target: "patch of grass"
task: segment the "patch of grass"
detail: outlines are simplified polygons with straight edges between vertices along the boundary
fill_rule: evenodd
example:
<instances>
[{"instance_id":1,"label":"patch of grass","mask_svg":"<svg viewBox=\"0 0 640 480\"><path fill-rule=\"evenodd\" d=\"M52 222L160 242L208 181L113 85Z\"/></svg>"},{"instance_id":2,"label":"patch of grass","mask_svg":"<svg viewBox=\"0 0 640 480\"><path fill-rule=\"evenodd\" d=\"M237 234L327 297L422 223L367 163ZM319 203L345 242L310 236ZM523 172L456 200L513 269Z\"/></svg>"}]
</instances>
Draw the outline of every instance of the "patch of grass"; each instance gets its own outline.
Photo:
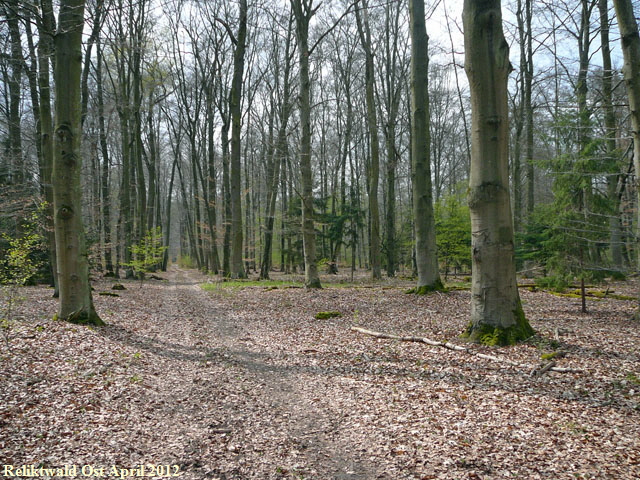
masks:
<instances>
[{"instance_id":1,"label":"patch of grass","mask_svg":"<svg viewBox=\"0 0 640 480\"><path fill-rule=\"evenodd\" d=\"M447 282L445 285L445 289L448 290L470 290L471 288L471 282L469 281L458 281L456 282L450 282L452 283Z\"/></svg>"},{"instance_id":2,"label":"patch of grass","mask_svg":"<svg viewBox=\"0 0 640 480\"><path fill-rule=\"evenodd\" d=\"M636 385L640 385L640 378L636 375L633 373L628 373L626 376L626 380Z\"/></svg>"},{"instance_id":3,"label":"patch of grass","mask_svg":"<svg viewBox=\"0 0 640 480\"><path fill-rule=\"evenodd\" d=\"M317 319L326 319L338 317L341 317L342 315L340 312L336 311L326 311L322 312L317 312L314 318Z\"/></svg>"}]
</instances>

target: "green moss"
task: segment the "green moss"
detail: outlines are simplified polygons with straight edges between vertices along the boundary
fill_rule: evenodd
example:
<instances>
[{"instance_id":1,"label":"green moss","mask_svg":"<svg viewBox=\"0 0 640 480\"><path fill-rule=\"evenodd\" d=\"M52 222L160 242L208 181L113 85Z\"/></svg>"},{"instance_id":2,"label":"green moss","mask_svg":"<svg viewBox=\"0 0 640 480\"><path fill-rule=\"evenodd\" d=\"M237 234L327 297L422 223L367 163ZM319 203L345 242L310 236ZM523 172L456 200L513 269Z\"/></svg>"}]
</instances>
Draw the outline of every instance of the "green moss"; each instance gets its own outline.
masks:
<instances>
[{"instance_id":1,"label":"green moss","mask_svg":"<svg viewBox=\"0 0 640 480\"><path fill-rule=\"evenodd\" d=\"M407 290L405 293L409 294L424 295L437 291L445 291L445 288L441 280L438 278L433 284L427 285L423 285Z\"/></svg>"},{"instance_id":2,"label":"green moss","mask_svg":"<svg viewBox=\"0 0 640 480\"><path fill-rule=\"evenodd\" d=\"M629 301L636 301L637 299L636 297L624 295L616 294L610 294L607 296L613 299Z\"/></svg>"},{"instance_id":3,"label":"green moss","mask_svg":"<svg viewBox=\"0 0 640 480\"><path fill-rule=\"evenodd\" d=\"M557 352L546 353L541 355L541 360L550 360L558 356L559 352L555 351Z\"/></svg>"},{"instance_id":4,"label":"green moss","mask_svg":"<svg viewBox=\"0 0 640 480\"><path fill-rule=\"evenodd\" d=\"M97 293L101 296L107 296L116 297L120 297L120 295L116 293L105 291L104 291Z\"/></svg>"},{"instance_id":5,"label":"green moss","mask_svg":"<svg viewBox=\"0 0 640 480\"><path fill-rule=\"evenodd\" d=\"M322 286L319 278L315 280L310 282L305 282L305 287L308 289L322 289Z\"/></svg>"},{"instance_id":6,"label":"green moss","mask_svg":"<svg viewBox=\"0 0 640 480\"><path fill-rule=\"evenodd\" d=\"M70 323L82 325L104 326L106 325L93 309L90 309L90 311L85 310L81 310L74 312L68 316L65 320Z\"/></svg>"},{"instance_id":7,"label":"green moss","mask_svg":"<svg viewBox=\"0 0 640 480\"><path fill-rule=\"evenodd\" d=\"M514 312L515 324L506 328L487 324L469 325L462 336L472 342L490 346L500 346L513 345L529 338L536 333L527 321L520 303Z\"/></svg>"},{"instance_id":8,"label":"green moss","mask_svg":"<svg viewBox=\"0 0 640 480\"><path fill-rule=\"evenodd\" d=\"M340 317L342 316L340 312L336 311L326 311L322 312L318 312L315 316L315 319L327 319L331 318Z\"/></svg>"}]
</instances>

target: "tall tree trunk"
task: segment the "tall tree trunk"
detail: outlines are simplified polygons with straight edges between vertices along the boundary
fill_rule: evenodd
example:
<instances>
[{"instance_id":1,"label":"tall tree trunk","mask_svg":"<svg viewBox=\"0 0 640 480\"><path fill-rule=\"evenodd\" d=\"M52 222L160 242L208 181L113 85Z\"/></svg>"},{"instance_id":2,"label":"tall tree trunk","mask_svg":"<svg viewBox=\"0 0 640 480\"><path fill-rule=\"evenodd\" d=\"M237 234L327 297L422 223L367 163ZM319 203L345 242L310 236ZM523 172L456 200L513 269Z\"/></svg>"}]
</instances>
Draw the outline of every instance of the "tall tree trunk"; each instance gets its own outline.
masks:
<instances>
[{"instance_id":1,"label":"tall tree trunk","mask_svg":"<svg viewBox=\"0 0 640 480\"><path fill-rule=\"evenodd\" d=\"M166 221L164 229L164 235L163 244L165 248L162 261L161 270L166 271L168 266L169 260L170 237L171 229L172 198L176 167L179 160L177 155L174 159L172 166L170 181L168 188L166 204ZM175 151L179 152L179 148Z\"/></svg>"},{"instance_id":2,"label":"tall tree trunk","mask_svg":"<svg viewBox=\"0 0 640 480\"><path fill-rule=\"evenodd\" d=\"M49 257L54 285L54 297L59 298L59 289L55 239L52 180L51 181L54 154L53 137L53 128L50 83L50 58L53 53L53 35L55 31L55 20L51 0L41 0L41 10L42 20L38 25L39 38L38 47L38 79L40 99L40 120L42 164L42 188L46 205L46 221Z\"/></svg>"},{"instance_id":3,"label":"tall tree trunk","mask_svg":"<svg viewBox=\"0 0 640 480\"><path fill-rule=\"evenodd\" d=\"M8 85L9 89L9 114L8 118L9 122L8 128L9 152L9 172L10 178L14 184L20 184L24 182L24 166L22 146L21 119L20 113L22 74L24 62L22 51L22 42L20 33L18 16L19 4L18 0L9 0L5 9L10 40L11 50L10 62L11 68Z\"/></svg>"},{"instance_id":4,"label":"tall tree trunk","mask_svg":"<svg viewBox=\"0 0 640 480\"><path fill-rule=\"evenodd\" d=\"M222 164L223 170L222 175L223 183L222 187L223 207L223 223L224 227L223 240L223 260L222 269L225 276L230 276L231 236L231 219L232 215L230 187L229 162L230 157L229 146L229 129L230 127L229 116L221 113L223 124L221 130L222 156Z\"/></svg>"},{"instance_id":5,"label":"tall tree trunk","mask_svg":"<svg viewBox=\"0 0 640 480\"><path fill-rule=\"evenodd\" d=\"M416 262L418 273L418 281L415 292L420 294L444 288L439 275L435 231L435 223L433 210L430 165L430 141L428 79L428 39L424 18L424 0L410 0L410 20L412 44L411 49L411 141L413 204L416 244Z\"/></svg>"},{"instance_id":6,"label":"tall tree trunk","mask_svg":"<svg viewBox=\"0 0 640 480\"><path fill-rule=\"evenodd\" d=\"M628 96L631 115L631 126L633 137L633 151L634 167L636 174L636 180L637 204L640 205L640 187L638 183L640 168L640 36L631 0L614 0L614 4L620 32L624 61L623 74ZM637 265L640 266L640 250L637 239L640 238L636 233L636 245ZM640 208L637 208L636 228L640 231Z\"/></svg>"},{"instance_id":7,"label":"tall tree trunk","mask_svg":"<svg viewBox=\"0 0 640 480\"><path fill-rule=\"evenodd\" d=\"M266 220L260 278L268 279L272 261L272 248L276 209L276 202L280 177L280 171L282 163L288 152L287 143L287 129L291 111L290 88L290 79L291 63L290 58L292 21L290 21L285 45L282 99L279 109L279 125L276 137L276 143L272 159L268 159L270 163L269 172L267 176L267 193Z\"/></svg>"},{"instance_id":8,"label":"tall tree trunk","mask_svg":"<svg viewBox=\"0 0 640 480\"><path fill-rule=\"evenodd\" d=\"M385 65L385 77L382 83L385 87L385 103L387 114L385 129L386 151L386 182L387 186L386 193L387 202L385 215L386 231L386 269L388 277L394 277L396 272L398 249L396 234L396 170L400 156L396 148L397 120L401 98L402 84L399 79L403 76L404 70L399 63L398 45L400 25L399 19L402 5L395 5L395 12L391 12L393 4L388 4L385 8L385 50L386 54Z\"/></svg>"},{"instance_id":9,"label":"tall tree trunk","mask_svg":"<svg viewBox=\"0 0 640 480\"><path fill-rule=\"evenodd\" d=\"M234 70L230 98L231 130L230 186L231 192L231 254L230 265L232 278L247 278L243 263L243 233L241 199L241 115L242 81L243 77L247 30L247 0L239 0L239 23L234 54Z\"/></svg>"},{"instance_id":10,"label":"tall tree trunk","mask_svg":"<svg viewBox=\"0 0 640 480\"><path fill-rule=\"evenodd\" d=\"M207 99L207 131L208 153L207 200L207 208L208 218L211 240L210 250L211 262L211 269L214 274L218 274L220 270L220 262L218 253L217 238L217 219L216 200L217 188L215 164L215 157L214 127L215 119L214 121L213 101L211 89L206 89Z\"/></svg>"},{"instance_id":11,"label":"tall tree trunk","mask_svg":"<svg viewBox=\"0 0 640 480\"><path fill-rule=\"evenodd\" d=\"M309 48L308 41L309 23L318 7L313 8L313 0L291 0L292 9L296 20L296 33L298 45L299 63L299 110L301 129L299 153L299 157L302 191L302 229L305 271L305 284L307 288L321 288L316 259L316 240L314 224L313 179L311 163L311 111L309 65Z\"/></svg>"},{"instance_id":12,"label":"tall tree trunk","mask_svg":"<svg viewBox=\"0 0 640 480\"><path fill-rule=\"evenodd\" d=\"M532 28L532 0L524 0L525 4L524 20L526 51L523 74L524 76L524 100L526 135L526 148L525 152L526 162L527 195L526 200L526 211L527 217L531 215L533 211L535 203L535 173L533 157L534 155L534 133L532 96L533 80L533 56L532 39L533 35Z\"/></svg>"},{"instance_id":13,"label":"tall tree trunk","mask_svg":"<svg viewBox=\"0 0 640 480\"><path fill-rule=\"evenodd\" d=\"M362 15L360 9L356 9L356 15L358 30L363 48L365 52L365 78L367 121L370 146L370 165L368 171L368 202L370 221L370 263L373 279L381 279L380 244L380 224L378 198L379 170L379 144L374 85L374 61L366 0L362 0Z\"/></svg>"},{"instance_id":14,"label":"tall tree trunk","mask_svg":"<svg viewBox=\"0 0 640 480\"><path fill-rule=\"evenodd\" d=\"M607 177L607 196L610 203L610 216L609 220L610 238L610 250L612 266L619 272L622 268L622 233L620 205L618 198L618 186L619 178L618 155L616 149L616 116L613 104L613 73L611 57L609 34L608 0L599 0L601 46L603 66L602 91L603 101L606 143L605 145L607 157L606 162L610 167Z\"/></svg>"},{"instance_id":15,"label":"tall tree trunk","mask_svg":"<svg viewBox=\"0 0 640 480\"><path fill-rule=\"evenodd\" d=\"M56 106L55 123L53 176L54 218L58 264L60 295L58 318L77 323L100 325L104 324L94 309L89 281L89 275L87 255L82 217L82 196L80 178L82 163L81 100L80 96L81 50L84 8L84 0L62 0L60 6L58 29L55 38L55 66L54 70Z\"/></svg>"},{"instance_id":16,"label":"tall tree trunk","mask_svg":"<svg viewBox=\"0 0 640 480\"><path fill-rule=\"evenodd\" d=\"M465 69L470 83L472 114L472 155L470 177L469 200L472 228L472 294L471 321L467 333L470 339L487 344L511 344L529 337L534 333L524 315L516 283L514 249L514 236L510 203L508 169L508 130L507 80L511 67L508 56L508 45L503 34L500 0L489 0L481 2L464 0L463 17L465 52Z\"/></svg>"},{"instance_id":17,"label":"tall tree trunk","mask_svg":"<svg viewBox=\"0 0 640 480\"><path fill-rule=\"evenodd\" d=\"M98 106L98 118L99 138L102 161L101 188L102 214L102 218L104 245L103 247L105 266L105 276L114 276L112 257L111 232L111 204L109 178L110 164L110 158L107 140L105 121L103 81L102 70L102 50L99 37L96 41L96 91Z\"/></svg>"}]
</instances>

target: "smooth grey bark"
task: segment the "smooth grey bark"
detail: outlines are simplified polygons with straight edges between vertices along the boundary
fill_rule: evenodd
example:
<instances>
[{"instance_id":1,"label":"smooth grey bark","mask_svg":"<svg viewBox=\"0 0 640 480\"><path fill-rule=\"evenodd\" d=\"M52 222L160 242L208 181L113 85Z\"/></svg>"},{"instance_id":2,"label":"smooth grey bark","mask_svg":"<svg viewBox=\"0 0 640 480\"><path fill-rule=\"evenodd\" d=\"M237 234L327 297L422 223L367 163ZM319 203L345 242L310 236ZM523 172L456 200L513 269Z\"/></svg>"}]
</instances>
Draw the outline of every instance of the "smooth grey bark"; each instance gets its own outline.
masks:
<instances>
[{"instance_id":1,"label":"smooth grey bark","mask_svg":"<svg viewBox=\"0 0 640 480\"><path fill-rule=\"evenodd\" d=\"M415 226L415 250L418 279L415 293L423 293L444 288L439 275L435 230L435 224L432 200L432 189L430 167L430 138L428 82L428 38L425 25L424 0L410 0L411 54L411 149L412 165L411 172L414 222Z\"/></svg>"},{"instance_id":2,"label":"smooth grey bark","mask_svg":"<svg viewBox=\"0 0 640 480\"><path fill-rule=\"evenodd\" d=\"M526 33L524 37L526 48L523 45L524 61L525 59L523 72L524 80L524 101L526 137L525 159L526 183L527 187L526 206L526 213L528 217L532 214L535 204L535 185L534 150L534 142L533 105L532 100L533 78L533 50L532 41L533 37L532 26L532 0L524 0L524 17L523 26Z\"/></svg>"},{"instance_id":3,"label":"smooth grey bark","mask_svg":"<svg viewBox=\"0 0 640 480\"><path fill-rule=\"evenodd\" d=\"M633 139L633 153L634 167L636 174L636 181L637 201L640 206L640 188L638 188L638 181L640 169L640 36L631 0L614 0L614 4L621 37L621 42L624 60L623 75L629 101L629 107L631 115L631 127ZM637 265L640 265L640 249L637 242L639 237L636 232L636 245ZM640 207L637 211L636 228L640 230Z\"/></svg>"},{"instance_id":4,"label":"smooth grey bark","mask_svg":"<svg viewBox=\"0 0 640 480\"><path fill-rule=\"evenodd\" d=\"M287 132L288 124L291 113L291 87L290 83L291 63L291 41L293 24L290 19L285 45L284 58L282 97L278 110L279 118L279 125L276 137L276 145L272 152L271 158L266 159L269 163L267 171L266 214L266 220L260 276L261 279L268 279L272 263L272 248L278 187L280 180L280 172L281 166L287 154ZM278 77L275 82L279 82L279 68L276 67Z\"/></svg>"},{"instance_id":5,"label":"smooth grey bark","mask_svg":"<svg viewBox=\"0 0 640 480\"><path fill-rule=\"evenodd\" d=\"M356 10L356 18L361 44L365 53L365 92L368 132L370 148L370 164L367 172L368 186L368 202L370 225L369 256L372 278L376 280L381 278L380 243L380 221L378 199L379 173L379 141L375 100L375 92L374 59L368 13L368 8L366 0L361 0L362 8Z\"/></svg>"},{"instance_id":6,"label":"smooth grey bark","mask_svg":"<svg viewBox=\"0 0 640 480\"><path fill-rule=\"evenodd\" d=\"M104 324L94 309L89 281L89 274L87 254L82 216L82 195L80 179L82 164L81 139L82 141L80 84L81 70L81 49L84 8L84 0L63 0L60 4L58 27L55 37L55 66L54 70L55 90L55 108L54 157L52 180L53 185L54 215L60 295L58 318L75 323L99 325Z\"/></svg>"},{"instance_id":7,"label":"smooth grey bark","mask_svg":"<svg viewBox=\"0 0 640 480\"><path fill-rule=\"evenodd\" d=\"M400 14L403 9L401 4L388 4L385 8L385 74L382 82L385 108L387 112L384 129L386 148L386 207L385 211L386 267L387 277L394 277L396 272L398 260L398 241L396 233L396 171L401 157L397 147L398 118L402 91L404 83L400 80L405 77L407 63L400 56L399 42L400 36Z\"/></svg>"},{"instance_id":8,"label":"smooth grey bark","mask_svg":"<svg viewBox=\"0 0 640 480\"><path fill-rule=\"evenodd\" d=\"M620 176L618 172L618 154L616 146L617 127L615 109L613 105L613 74L609 34L609 23L608 0L599 0L601 48L603 65L602 92L604 114L605 136L606 140L605 145L607 157L606 161L610 168L617 172L609 171L607 177L607 195L609 202L611 202L609 222L610 238L610 243L609 247L612 266L618 271L622 270L623 261L622 250L622 228L620 216L620 204L618 196L618 185Z\"/></svg>"},{"instance_id":9,"label":"smooth grey bark","mask_svg":"<svg viewBox=\"0 0 640 480\"><path fill-rule=\"evenodd\" d=\"M322 288L318 272L316 256L316 239L314 223L313 188L313 179L311 163L311 112L310 89L309 58L310 53L308 42L309 24L318 7L313 8L313 0L290 0L296 23L296 34L298 46L299 72L299 110L301 131L299 153L299 160L302 190L302 229L305 271L305 287L310 288Z\"/></svg>"},{"instance_id":10,"label":"smooth grey bark","mask_svg":"<svg viewBox=\"0 0 640 480\"><path fill-rule=\"evenodd\" d=\"M500 0L475 1L464 0L463 19L465 54L465 68L470 86L472 113L471 166L470 171L469 204L472 228L472 290L471 319L466 335L472 340L487 344L511 344L529 337L534 333L524 315L516 282L514 248L514 235L510 203L508 165L508 131L507 79L512 68L508 56L508 46L503 33Z\"/></svg>"}]
</instances>

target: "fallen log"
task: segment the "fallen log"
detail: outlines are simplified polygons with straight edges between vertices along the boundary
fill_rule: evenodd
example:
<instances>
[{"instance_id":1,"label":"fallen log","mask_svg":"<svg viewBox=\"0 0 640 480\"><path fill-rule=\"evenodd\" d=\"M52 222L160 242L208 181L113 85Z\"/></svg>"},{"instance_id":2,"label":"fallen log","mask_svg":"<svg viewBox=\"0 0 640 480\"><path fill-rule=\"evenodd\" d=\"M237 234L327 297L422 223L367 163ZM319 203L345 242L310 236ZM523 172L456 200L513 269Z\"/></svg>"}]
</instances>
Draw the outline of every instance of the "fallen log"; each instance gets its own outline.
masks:
<instances>
[{"instance_id":1,"label":"fallen log","mask_svg":"<svg viewBox=\"0 0 640 480\"><path fill-rule=\"evenodd\" d=\"M506 364L523 369L530 372L535 372L538 376L550 371L561 373L579 373L580 370L555 366L555 361L540 369L527 364L523 364L504 358L477 352L469 348L453 344L449 342L444 342L432 340L424 337L410 336L402 336L373 331L358 327L351 327L351 330L367 335L382 339L388 339L401 341L423 343L429 345L443 348L454 351L463 352L483 359Z\"/></svg>"}]
</instances>

